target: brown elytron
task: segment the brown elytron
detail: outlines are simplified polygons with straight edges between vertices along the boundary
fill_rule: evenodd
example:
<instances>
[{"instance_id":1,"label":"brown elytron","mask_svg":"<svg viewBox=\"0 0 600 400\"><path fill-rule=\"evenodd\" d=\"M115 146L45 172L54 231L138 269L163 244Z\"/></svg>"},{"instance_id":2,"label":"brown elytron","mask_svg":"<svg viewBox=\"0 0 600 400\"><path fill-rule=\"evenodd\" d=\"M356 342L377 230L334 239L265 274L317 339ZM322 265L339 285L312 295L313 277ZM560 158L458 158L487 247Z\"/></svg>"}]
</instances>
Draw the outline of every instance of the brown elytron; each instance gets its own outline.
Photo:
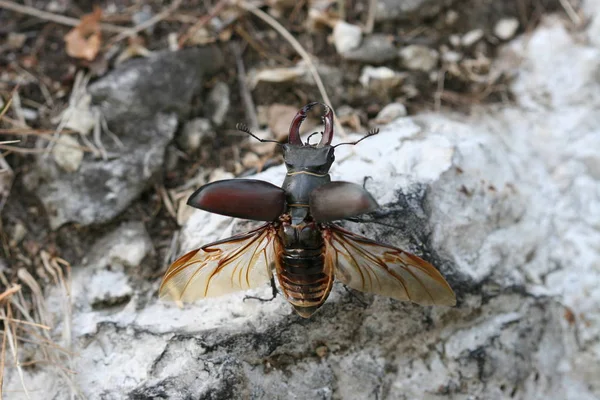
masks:
<instances>
[{"instance_id":1,"label":"brown elytron","mask_svg":"<svg viewBox=\"0 0 600 400\"><path fill-rule=\"evenodd\" d=\"M188 204L208 211L240 218L270 221L255 230L207 245L183 255L170 266L165 275L160 290L161 297L182 301L189 301L257 287L270 282L273 286L275 276L286 299L301 317L309 317L325 302L330 293L335 279L354 289L426 305L454 305L456 301L453 291L439 272L429 263L416 256L394 247L379 243L340 228L330 221L356 216L376 209L378 205L369 193L359 185L346 182L332 182L328 172L334 160L332 111L326 106L325 128L320 142L316 145L304 144L300 141L299 128L309 109L319 103L311 103L300 110L290 126L289 144L282 144L287 173L281 188L266 182L251 180L227 180L204 185L189 198ZM245 127L241 129L252 135Z\"/></svg>"}]
</instances>

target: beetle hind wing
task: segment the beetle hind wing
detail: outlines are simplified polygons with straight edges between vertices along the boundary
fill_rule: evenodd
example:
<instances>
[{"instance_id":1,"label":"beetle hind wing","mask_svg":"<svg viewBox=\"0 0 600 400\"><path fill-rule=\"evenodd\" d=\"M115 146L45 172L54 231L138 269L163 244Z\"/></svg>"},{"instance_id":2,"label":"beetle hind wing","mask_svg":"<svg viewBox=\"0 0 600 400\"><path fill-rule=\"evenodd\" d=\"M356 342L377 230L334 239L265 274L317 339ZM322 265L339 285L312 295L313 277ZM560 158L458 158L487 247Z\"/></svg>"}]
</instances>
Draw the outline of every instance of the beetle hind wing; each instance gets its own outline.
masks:
<instances>
[{"instance_id":1,"label":"beetle hind wing","mask_svg":"<svg viewBox=\"0 0 600 400\"><path fill-rule=\"evenodd\" d=\"M270 224L266 224L255 230L223 240L209 244L185 254L175 261L168 269L164 276L159 292L161 299L187 302L207 297L214 297L234 292L258 287L269 282L272 276L272 267L280 247L275 228Z\"/></svg>"},{"instance_id":2,"label":"beetle hind wing","mask_svg":"<svg viewBox=\"0 0 600 400\"><path fill-rule=\"evenodd\" d=\"M454 306L456 302L455 294L447 282L435 267L426 261L414 255L397 248L382 244L345 230L335 225L329 225L325 230L324 234L326 249L326 259L333 263L335 270L335 277L348 286L359 291L382 295L400 300L409 301L422 305L433 305Z\"/></svg>"}]
</instances>

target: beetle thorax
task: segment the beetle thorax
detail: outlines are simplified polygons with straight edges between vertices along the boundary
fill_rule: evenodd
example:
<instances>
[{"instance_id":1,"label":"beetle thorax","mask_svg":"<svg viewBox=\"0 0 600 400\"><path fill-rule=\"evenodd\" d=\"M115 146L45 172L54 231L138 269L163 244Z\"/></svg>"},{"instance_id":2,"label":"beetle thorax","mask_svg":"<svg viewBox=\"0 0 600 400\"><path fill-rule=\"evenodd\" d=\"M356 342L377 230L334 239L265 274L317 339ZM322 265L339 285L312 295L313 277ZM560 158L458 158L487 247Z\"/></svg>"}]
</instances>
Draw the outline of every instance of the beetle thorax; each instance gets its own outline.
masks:
<instances>
[{"instance_id":1,"label":"beetle thorax","mask_svg":"<svg viewBox=\"0 0 600 400\"><path fill-rule=\"evenodd\" d=\"M283 146L284 159L288 172L307 171L320 174L327 174L331 166L335 159L334 154L334 148L329 145L319 147L308 145L300 146L287 144Z\"/></svg>"}]
</instances>

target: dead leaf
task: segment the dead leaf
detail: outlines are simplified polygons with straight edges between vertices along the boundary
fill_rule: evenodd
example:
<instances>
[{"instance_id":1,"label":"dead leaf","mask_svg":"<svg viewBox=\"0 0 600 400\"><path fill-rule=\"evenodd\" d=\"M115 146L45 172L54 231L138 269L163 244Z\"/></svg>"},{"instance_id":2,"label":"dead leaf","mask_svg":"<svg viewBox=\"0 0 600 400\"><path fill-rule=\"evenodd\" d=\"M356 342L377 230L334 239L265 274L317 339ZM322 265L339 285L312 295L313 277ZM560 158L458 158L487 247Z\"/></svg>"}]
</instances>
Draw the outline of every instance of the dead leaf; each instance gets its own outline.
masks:
<instances>
[{"instance_id":1,"label":"dead leaf","mask_svg":"<svg viewBox=\"0 0 600 400\"><path fill-rule=\"evenodd\" d=\"M84 59L90 61L94 60L100 50L101 42L101 31L99 22L102 16L102 11L99 7L95 7L93 12L82 16L79 25L74 28L65 35L64 39L66 43L66 51L68 55L74 58Z\"/></svg>"}]
</instances>

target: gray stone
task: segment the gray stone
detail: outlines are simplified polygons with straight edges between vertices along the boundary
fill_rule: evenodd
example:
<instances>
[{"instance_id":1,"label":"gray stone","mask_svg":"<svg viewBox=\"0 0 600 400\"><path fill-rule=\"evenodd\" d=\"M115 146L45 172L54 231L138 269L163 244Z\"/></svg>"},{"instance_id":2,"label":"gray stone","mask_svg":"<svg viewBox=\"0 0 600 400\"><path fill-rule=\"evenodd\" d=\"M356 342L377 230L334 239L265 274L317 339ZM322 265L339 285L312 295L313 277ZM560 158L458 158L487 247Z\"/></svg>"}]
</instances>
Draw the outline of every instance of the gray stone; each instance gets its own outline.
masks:
<instances>
[{"instance_id":1,"label":"gray stone","mask_svg":"<svg viewBox=\"0 0 600 400\"><path fill-rule=\"evenodd\" d=\"M50 158L40 157L33 172L26 177L25 181L30 190L34 191L43 203L49 217L51 228L55 229L68 222L74 222L85 225L110 221L127 207L146 188L151 177L161 169L166 146L172 139L178 124L178 119L188 114L192 98L202 87L204 75L216 71L222 63L221 55L216 49L206 48L161 53L146 59L136 59L126 63L90 86L89 90L93 97L93 103L99 107L111 131L115 133L122 143L122 147L113 142L105 133L102 137L110 156L109 160L95 159L88 154L83 160L77 171L69 172L59 169Z\"/></svg>"},{"instance_id":2,"label":"gray stone","mask_svg":"<svg viewBox=\"0 0 600 400\"><path fill-rule=\"evenodd\" d=\"M376 21L406 20L409 19L421 19L430 17L437 14L446 6L454 2L451 0L405 0L401 1L395 0L377 0L377 7L375 17Z\"/></svg>"},{"instance_id":3,"label":"gray stone","mask_svg":"<svg viewBox=\"0 0 600 400\"><path fill-rule=\"evenodd\" d=\"M404 66L409 69L428 72L434 69L438 63L439 55L437 51L428 47L419 45L410 45L403 48L400 53Z\"/></svg>"},{"instance_id":4,"label":"gray stone","mask_svg":"<svg viewBox=\"0 0 600 400\"><path fill-rule=\"evenodd\" d=\"M101 106L103 115L117 134L121 133L116 123L121 120L128 118L140 119L154 116L157 112L174 113L179 116L186 116L190 109L192 96L198 93L202 86L204 76L218 71L224 62L219 50L215 48L190 48L175 52L165 51L150 57L134 59L119 66L111 73L90 85L89 90L93 98L93 103Z\"/></svg>"},{"instance_id":5,"label":"gray stone","mask_svg":"<svg viewBox=\"0 0 600 400\"><path fill-rule=\"evenodd\" d=\"M398 56L398 51L387 35L374 34L363 38L361 45L356 49L340 54L344 59L366 63L379 64L396 59Z\"/></svg>"}]
</instances>

